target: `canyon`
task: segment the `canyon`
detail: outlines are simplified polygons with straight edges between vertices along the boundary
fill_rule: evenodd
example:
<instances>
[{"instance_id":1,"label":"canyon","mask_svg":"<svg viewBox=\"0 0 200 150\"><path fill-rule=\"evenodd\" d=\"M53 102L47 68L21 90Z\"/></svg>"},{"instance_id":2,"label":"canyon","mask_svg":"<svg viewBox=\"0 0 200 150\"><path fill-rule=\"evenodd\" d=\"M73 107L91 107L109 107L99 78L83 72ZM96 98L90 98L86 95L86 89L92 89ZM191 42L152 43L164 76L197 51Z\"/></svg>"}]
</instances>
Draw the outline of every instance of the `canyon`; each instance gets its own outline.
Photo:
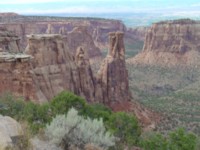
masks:
<instances>
[{"instance_id":1,"label":"canyon","mask_svg":"<svg viewBox=\"0 0 200 150\"><path fill-rule=\"evenodd\" d=\"M120 31L109 33L109 50L106 57L104 59L98 72L92 71L90 64L87 47L77 46L75 54L70 52L68 43L70 38L74 37L73 32L75 36L81 34L79 28L78 28L70 34L63 35L59 34L33 34L27 35L28 44L24 52L19 54L18 50L11 52L8 48L12 47L12 50L19 46L19 38L12 32L4 28L0 28L2 32L9 33L9 38L3 37L6 39L13 39L2 44L3 51L1 52L0 73L1 80L0 81L0 93L10 92L17 97L22 97L27 101L31 100L37 103L43 103L49 101L60 92L67 90L72 92L84 98L91 103L103 103L117 111L128 111L135 112L137 116L146 126L151 125L155 118L155 114L135 102L131 102L132 98L129 87L128 72L126 68L125 55L125 48L123 39L124 37L124 33Z\"/></svg>"},{"instance_id":2,"label":"canyon","mask_svg":"<svg viewBox=\"0 0 200 150\"><path fill-rule=\"evenodd\" d=\"M128 52L131 53L133 45L137 45L137 41L141 41L143 45L143 43L147 27L142 27L128 28L124 25L122 21L112 19L94 18L62 17L35 16L26 16L20 15L13 13L0 13L0 27L6 27L10 31L11 31L20 37L20 45L23 50L27 46L28 42L26 35L33 34L60 34L64 35L71 34L67 37L75 37L67 39L69 43L68 45L72 53L75 54L76 48L79 46L86 47L88 50L88 54L90 58L102 57L100 50L106 50L109 44L107 38L108 33L118 31L124 32L124 36L125 46ZM87 44L84 43L87 42Z\"/></svg>"}]
</instances>

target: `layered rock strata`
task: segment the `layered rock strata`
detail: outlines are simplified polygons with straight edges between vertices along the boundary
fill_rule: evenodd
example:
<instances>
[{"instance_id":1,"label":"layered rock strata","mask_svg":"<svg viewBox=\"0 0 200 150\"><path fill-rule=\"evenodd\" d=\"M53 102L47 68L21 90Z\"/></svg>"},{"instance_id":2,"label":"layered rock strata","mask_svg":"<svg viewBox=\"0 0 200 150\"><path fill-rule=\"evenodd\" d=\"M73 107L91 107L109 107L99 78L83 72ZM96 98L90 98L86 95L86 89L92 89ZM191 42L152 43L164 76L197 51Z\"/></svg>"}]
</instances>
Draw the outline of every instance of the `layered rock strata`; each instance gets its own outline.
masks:
<instances>
[{"instance_id":1,"label":"layered rock strata","mask_svg":"<svg viewBox=\"0 0 200 150\"><path fill-rule=\"evenodd\" d=\"M200 38L200 26L199 28L200 23L192 20L186 19L184 20L179 20L162 22L151 25L153 26L147 31L144 46L142 52L138 54L135 58L129 60L128 62L143 64L159 65L170 66L177 66L175 65L185 66L189 65L190 66L199 66L200 64L200 46L199 42Z\"/></svg>"},{"instance_id":2,"label":"layered rock strata","mask_svg":"<svg viewBox=\"0 0 200 150\"><path fill-rule=\"evenodd\" d=\"M21 38L21 45L23 49L27 46L28 42L26 35L33 34L58 34L62 33L63 34L74 32L75 29L80 26L84 26L87 30L87 34L86 35L83 31L84 36L79 33L80 39L83 40L81 37L86 36L87 36L86 40L88 41L88 39L92 39L92 41L90 41L86 44L94 42L93 43L98 47L103 48L107 47L108 42L107 41L107 34L110 32L119 31L117 30L125 32L126 31L126 27L125 26L121 21L117 20L102 19L84 18L72 18L56 17L24 16L13 16L1 17L1 14L0 16L0 27L5 27L9 30L12 31L16 34ZM89 55L95 56L100 53L96 51L93 48L93 51L87 50L89 51ZM72 49L74 55L75 53L74 51L79 45ZM70 45L71 44L73 48L73 43L67 43ZM94 50L94 54L93 53Z\"/></svg>"}]
</instances>

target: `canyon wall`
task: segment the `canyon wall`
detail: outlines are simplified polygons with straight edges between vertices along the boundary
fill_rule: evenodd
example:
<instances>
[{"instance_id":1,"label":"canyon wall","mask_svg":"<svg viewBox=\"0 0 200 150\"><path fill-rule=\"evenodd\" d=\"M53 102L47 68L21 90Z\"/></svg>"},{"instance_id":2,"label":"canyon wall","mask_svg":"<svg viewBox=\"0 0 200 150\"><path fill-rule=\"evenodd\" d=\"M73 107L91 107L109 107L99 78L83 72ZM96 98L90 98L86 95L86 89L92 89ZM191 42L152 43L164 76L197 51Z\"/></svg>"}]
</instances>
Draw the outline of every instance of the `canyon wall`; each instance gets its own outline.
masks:
<instances>
[{"instance_id":1,"label":"canyon wall","mask_svg":"<svg viewBox=\"0 0 200 150\"><path fill-rule=\"evenodd\" d=\"M152 27L148 30L146 34L144 46L142 52L137 55L133 58L132 58L127 61L131 63L142 64L158 65L169 66L199 66L200 64L200 42L199 44L200 36L200 22L195 21L187 19L170 21L160 22L152 25Z\"/></svg>"},{"instance_id":2,"label":"canyon wall","mask_svg":"<svg viewBox=\"0 0 200 150\"><path fill-rule=\"evenodd\" d=\"M97 48L97 47L102 48L106 48L108 44L107 38L107 34L110 32L119 31L125 32L126 31L126 27L125 26L121 21L117 20L106 19L84 18L74 18L56 17L24 16L17 15L15 16L11 16L7 15L9 16L3 17L0 16L0 27L5 27L9 30L12 31L21 38L21 43L22 49L26 47L28 41L26 35L33 34L65 34L69 33L73 36L77 30L76 27L82 26L86 28L83 31L84 36L86 35L87 39L86 39L88 42L88 39L93 40L89 43L95 42L94 43L96 47L94 50L88 49L89 53L89 55L94 56L100 55L101 54ZM69 47L74 47L74 43L69 43ZM73 51L74 54L74 48L72 51ZM87 32L84 31L87 30Z\"/></svg>"},{"instance_id":3,"label":"canyon wall","mask_svg":"<svg viewBox=\"0 0 200 150\"><path fill-rule=\"evenodd\" d=\"M64 28L61 28L61 31L62 35L66 35L65 41L68 43L68 47L70 51L73 55L75 55L77 48L81 46L83 49L87 50L87 54L89 58L93 58L101 56L101 52L100 50L95 44L92 37L89 32L87 28L88 27L82 26L78 26L80 27L76 27L70 32L66 33Z\"/></svg>"}]
</instances>

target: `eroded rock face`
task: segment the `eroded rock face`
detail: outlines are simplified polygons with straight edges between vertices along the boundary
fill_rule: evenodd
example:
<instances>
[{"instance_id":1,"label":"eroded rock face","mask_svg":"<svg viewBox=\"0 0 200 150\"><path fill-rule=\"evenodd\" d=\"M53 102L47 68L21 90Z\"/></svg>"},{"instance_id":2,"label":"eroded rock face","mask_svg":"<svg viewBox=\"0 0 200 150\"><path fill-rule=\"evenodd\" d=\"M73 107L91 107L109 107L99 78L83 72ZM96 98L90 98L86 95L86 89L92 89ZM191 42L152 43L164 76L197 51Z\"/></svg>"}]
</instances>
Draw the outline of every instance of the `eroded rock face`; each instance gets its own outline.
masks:
<instances>
[{"instance_id":1,"label":"eroded rock face","mask_svg":"<svg viewBox=\"0 0 200 150\"><path fill-rule=\"evenodd\" d=\"M80 78L80 87L81 91L80 95L83 97L85 97L88 101L93 102L95 101L95 78L93 77L93 73L91 68L90 66L89 59L86 54L86 52L82 47L78 47L76 52L75 59L76 64L78 68L78 74Z\"/></svg>"},{"instance_id":2,"label":"eroded rock face","mask_svg":"<svg viewBox=\"0 0 200 150\"><path fill-rule=\"evenodd\" d=\"M20 38L12 32L7 30L6 28L2 27L0 27L0 51L15 53L20 52Z\"/></svg>"},{"instance_id":3,"label":"eroded rock face","mask_svg":"<svg viewBox=\"0 0 200 150\"><path fill-rule=\"evenodd\" d=\"M23 61L23 58L18 58L20 59L10 61L10 60L2 62L0 62L0 93L11 92L15 95L20 97L22 96L27 100L37 100L35 84L32 78L32 75L30 71L31 67L30 64L30 60L27 60Z\"/></svg>"},{"instance_id":4,"label":"eroded rock face","mask_svg":"<svg viewBox=\"0 0 200 150\"><path fill-rule=\"evenodd\" d=\"M200 42L199 44L200 36L200 23L187 19L185 20L179 20L163 22L157 23L152 25L152 27L147 31L144 46L142 52L138 54L135 58L129 60L129 62L145 64L162 65L166 66L183 65L200 65L199 61L200 59Z\"/></svg>"},{"instance_id":5,"label":"eroded rock face","mask_svg":"<svg viewBox=\"0 0 200 150\"><path fill-rule=\"evenodd\" d=\"M125 65L125 56L124 58L125 50L123 40L123 33L121 32L115 32L109 34L110 45L108 54L106 58L104 59L100 69L98 72L97 79L97 96L100 92L104 93L101 95L104 96L99 98L101 101L102 99L104 103L110 103L128 101L130 100L129 86L128 77L128 72Z\"/></svg>"},{"instance_id":6,"label":"eroded rock face","mask_svg":"<svg viewBox=\"0 0 200 150\"><path fill-rule=\"evenodd\" d=\"M88 57L90 58L101 57L101 52L99 48L95 46L92 36L89 33L87 29L87 27L83 26L81 27L75 27L72 31L67 33L66 40L66 41L68 44L69 49L72 54L75 54L77 49L79 46L83 47L83 49L87 50ZM66 34L65 28L61 28L60 31L61 33L65 33Z\"/></svg>"},{"instance_id":7,"label":"eroded rock face","mask_svg":"<svg viewBox=\"0 0 200 150\"><path fill-rule=\"evenodd\" d=\"M42 101L46 101L51 99L60 92L64 90L69 90L77 94L81 93L80 92L79 86L80 82L80 79L78 75L77 68L74 61L73 62L73 58L67 49L65 44L63 41L63 37L60 35L53 34L49 34L47 35L32 35L28 37L29 39L28 43L29 43L26 49L25 53L33 56L34 58L31 63L32 64L32 68L31 72L33 73L33 79L37 88L37 97Z\"/></svg>"}]
</instances>

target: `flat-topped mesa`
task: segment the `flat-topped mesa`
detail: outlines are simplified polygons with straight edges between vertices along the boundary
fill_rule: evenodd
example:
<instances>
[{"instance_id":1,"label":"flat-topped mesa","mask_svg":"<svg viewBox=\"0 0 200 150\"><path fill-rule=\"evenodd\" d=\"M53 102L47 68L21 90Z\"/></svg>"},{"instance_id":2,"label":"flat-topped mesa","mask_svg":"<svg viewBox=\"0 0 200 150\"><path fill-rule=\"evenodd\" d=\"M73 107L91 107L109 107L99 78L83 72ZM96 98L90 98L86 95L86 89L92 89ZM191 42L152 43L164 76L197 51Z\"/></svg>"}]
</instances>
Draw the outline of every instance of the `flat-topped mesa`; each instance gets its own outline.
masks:
<instances>
[{"instance_id":1,"label":"flat-topped mesa","mask_svg":"<svg viewBox=\"0 0 200 150\"><path fill-rule=\"evenodd\" d=\"M166 21L153 24L151 28L147 31L143 49L142 52L137 55L132 59L128 60L128 62L157 65L169 66L181 65L183 66L188 65L193 66L200 65L200 42L199 44L200 38L200 22L187 19L181 19L183 20Z\"/></svg>"},{"instance_id":2,"label":"flat-topped mesa","mask_svg":"<svg viewBox=\"0 0 200 150\"><path fill-rule=\"evenodd\" d=\"M200 30L200 26L199 28L200 23L190 20L177 20L175 21L167 21L162 23L162 22L154 24L153 25L147 32L145 41L143 51L154 51L165 52L180 53L184 53L191 50L200 51L199 48L200 44L199 43L200 35L199 37Z\"/></svg>"},{"instance_id":3,"label":"flat-topped mesa","mask_svg":"<svg viewBox=\"0 0 200 150\"><path fill-rule=\"evenodd\" d=\"M0 51L6 52L17 53L21 52L20 48L19 44L20 46L20 38L12 32L7 30L6 28L2 27L0 27Z\"/></svg>"},{"instance_id":4,"label":"flat-topped mesa","mask_svg":"<svg viewBox=\"0 0 200 150\"><path fill-rule=\"evenodd\" d=\"M110 33L109 35L110 43L109 51L107 57L104 59L99 71L98 70L97 79L98 84L97 87L97 91L100 85L101 86L102 92L103 97L98 99L104 100L103 101L103 103L112 104L116 102L120 102L129 101L131 97L129 90L128 73L127 69L126 68L124 55L125 51L123 40L123 33L119 32L114 32L116 33ZM96 93L97 94L98 94L100 90Z\"/></svg>"},{"instance_id":5,"label":"flat-topped mesa","mask_svg":"<svg viewBox=\"0 0 200 150\"><path fill-rule=\"evenodd\" d=\"M177 20L173 20L161 21L155 24L196 24L199 22L189 19L179 19Z\"/></svg>"}]
</instances>

